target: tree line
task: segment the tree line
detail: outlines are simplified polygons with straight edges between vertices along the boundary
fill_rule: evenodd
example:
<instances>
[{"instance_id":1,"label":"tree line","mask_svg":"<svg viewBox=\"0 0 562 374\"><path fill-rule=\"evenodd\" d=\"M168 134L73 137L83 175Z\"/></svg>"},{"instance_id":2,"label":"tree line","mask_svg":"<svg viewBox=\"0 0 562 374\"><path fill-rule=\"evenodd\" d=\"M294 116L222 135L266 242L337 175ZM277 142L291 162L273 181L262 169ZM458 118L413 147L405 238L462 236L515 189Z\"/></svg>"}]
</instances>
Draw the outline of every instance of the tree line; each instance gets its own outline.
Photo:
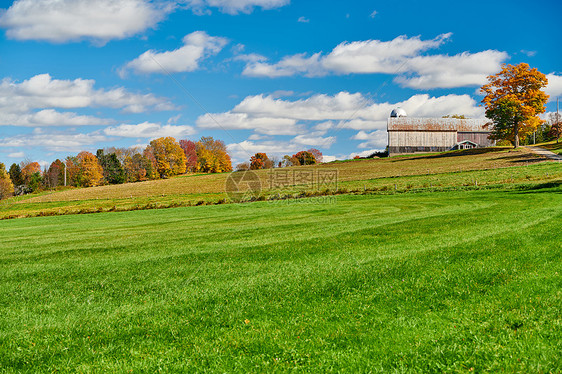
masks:
<instances>
[{"instance_id":1,"label":"tree line","mask_svg":"<svg viewBox=\"0 0 562 374\"><path fill-rule=\"evenodd\" d=\"M292 155L293 156L286 155L280 160L274 157L270 157L265 153L257 153L251 157L249 161L241 163L236 166L237 171L268 169L278 167L300 166L309 165L323 162L323 153L317 149L312 148L306 151L300 151Z\"/></svg>"},{"instance_id":2,"label":"tree line","mask_svg":"<svg viewBox=\"0 0 562 374\"><path fill-rule=\"evenodd\" d=\"M70 156L63 160L58 159L42 170L39 162L24 161L19 164L13 163L8 170L4 164L0 163L0 199L6 198L13 195L21 195L62 186L89 187L110 184L118 184L166 178L185 173L215 173L232 171L231 159L227 152L225 142L208 137L202 137L199 141L183 140L177 141L172 137L163 137L152 140L146 148L120 148L112 147L104 149L98 149L95 155L86 151L81 152L74 156Z\"/></svg>"}]
</instances>

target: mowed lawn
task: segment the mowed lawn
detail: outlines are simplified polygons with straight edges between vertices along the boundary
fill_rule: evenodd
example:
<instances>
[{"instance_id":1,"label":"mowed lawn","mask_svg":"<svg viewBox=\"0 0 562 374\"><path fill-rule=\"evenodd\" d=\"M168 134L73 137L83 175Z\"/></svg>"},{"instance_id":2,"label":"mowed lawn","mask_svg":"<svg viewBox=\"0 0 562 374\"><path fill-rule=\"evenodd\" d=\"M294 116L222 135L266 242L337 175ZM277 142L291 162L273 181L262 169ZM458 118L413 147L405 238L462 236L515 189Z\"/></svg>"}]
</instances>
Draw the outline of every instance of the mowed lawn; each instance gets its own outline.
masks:
<instances>
[{"instance_id":1,"label":"mowed lawn","mask_svg":"<svg viewBox=\"0 0 562 374\"><path fill-rule=\"evenodd\" d=\"M529 191L481 191L361 196L344 195L308 200L238 204L9 220L0 222L0 367L2 372L200 372L257 372L280 371L325 372L560 372L562 368L562 188L555 183Z\"/></svg>"}]
</instances>

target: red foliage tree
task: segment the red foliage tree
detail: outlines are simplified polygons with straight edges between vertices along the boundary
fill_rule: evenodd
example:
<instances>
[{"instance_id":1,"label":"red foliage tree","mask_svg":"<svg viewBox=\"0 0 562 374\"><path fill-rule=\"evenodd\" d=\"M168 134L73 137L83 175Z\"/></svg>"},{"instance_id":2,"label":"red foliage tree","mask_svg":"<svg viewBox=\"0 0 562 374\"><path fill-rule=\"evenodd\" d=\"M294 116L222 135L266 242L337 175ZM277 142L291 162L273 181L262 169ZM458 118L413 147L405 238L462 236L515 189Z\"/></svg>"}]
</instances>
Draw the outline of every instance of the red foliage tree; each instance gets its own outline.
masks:
<instances>
[{"instance_id":1,"label":"red foliage tree","mask_svg":"<svg viewBox=\"0 0 562 374\"><path fill-rule=\"evenodd\" d=\"M311 153L314 156L317 163L322 163L323 161L323 155L321 151L317 149L313 148L312 148L307 151L307 152Z\"/></svg>"},{"instance_id":2,"label":"red foliage tree","mask_svg":"<svg viewBox=\"0 0 562 374\"><path fill-rule=\"evenodd\" d=\"M197 163L198 159L197 154L197 144L190 140L180 140L179 143L185 154L186 158L186 172L197 172Z\"/></svg>"}]
</instances>

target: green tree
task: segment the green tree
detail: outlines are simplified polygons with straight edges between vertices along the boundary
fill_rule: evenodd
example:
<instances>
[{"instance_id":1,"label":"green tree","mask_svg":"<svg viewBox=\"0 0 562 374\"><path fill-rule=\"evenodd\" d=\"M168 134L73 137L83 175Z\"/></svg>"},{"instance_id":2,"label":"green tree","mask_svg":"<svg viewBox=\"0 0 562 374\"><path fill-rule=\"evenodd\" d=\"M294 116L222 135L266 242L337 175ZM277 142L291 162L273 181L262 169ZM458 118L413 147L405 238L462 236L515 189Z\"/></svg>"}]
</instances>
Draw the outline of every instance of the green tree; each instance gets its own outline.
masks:
<instances>
[{"instance_id":1,"label":"green tree","mask_svg":"<svg viewBox=\"0 0 562 374\"><path fill-rule=\"evenodd\" d=\"M12 181L15 186L23 185L24 183L23 176L21 171L21 167L17 164L13 163L10 167L9 171L10 177Z\"/></svg>"},{"instance_id":2,"label":"green tree","mask_svg":"<svg viewBox=\"0 0 562 374\"><path fill-rule=\"evenodd\" d=\"M120 184L124 183L126 179L125 172L121 163L119 159L115 153L105 154L104 149L97 149L96 156L103 170L104 179L107 183L112 184Z\"/></svg>"}]
</instances>

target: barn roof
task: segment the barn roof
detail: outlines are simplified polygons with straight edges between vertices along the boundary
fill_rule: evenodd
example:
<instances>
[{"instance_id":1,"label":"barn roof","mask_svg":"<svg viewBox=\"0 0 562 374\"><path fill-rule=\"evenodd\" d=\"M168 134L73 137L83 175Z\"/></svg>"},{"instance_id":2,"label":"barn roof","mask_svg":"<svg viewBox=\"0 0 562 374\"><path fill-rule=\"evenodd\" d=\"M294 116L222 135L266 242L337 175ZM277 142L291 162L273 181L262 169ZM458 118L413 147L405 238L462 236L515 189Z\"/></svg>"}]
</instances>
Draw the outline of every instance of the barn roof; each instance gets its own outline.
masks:
<instances>
[{"instance_id":1,"label":"barn roof","mask_svg":"<svg viewBox=\"0 0 562 374\"><path fill-rule=\"evenodd\" d=\"M388 131L446 131L469 132L488 132L492 129L485 125L491 121L487 118L479 119L466 119L444 118L423 118L401 117L388 118Z\"/></svg>"}]
</instances>

